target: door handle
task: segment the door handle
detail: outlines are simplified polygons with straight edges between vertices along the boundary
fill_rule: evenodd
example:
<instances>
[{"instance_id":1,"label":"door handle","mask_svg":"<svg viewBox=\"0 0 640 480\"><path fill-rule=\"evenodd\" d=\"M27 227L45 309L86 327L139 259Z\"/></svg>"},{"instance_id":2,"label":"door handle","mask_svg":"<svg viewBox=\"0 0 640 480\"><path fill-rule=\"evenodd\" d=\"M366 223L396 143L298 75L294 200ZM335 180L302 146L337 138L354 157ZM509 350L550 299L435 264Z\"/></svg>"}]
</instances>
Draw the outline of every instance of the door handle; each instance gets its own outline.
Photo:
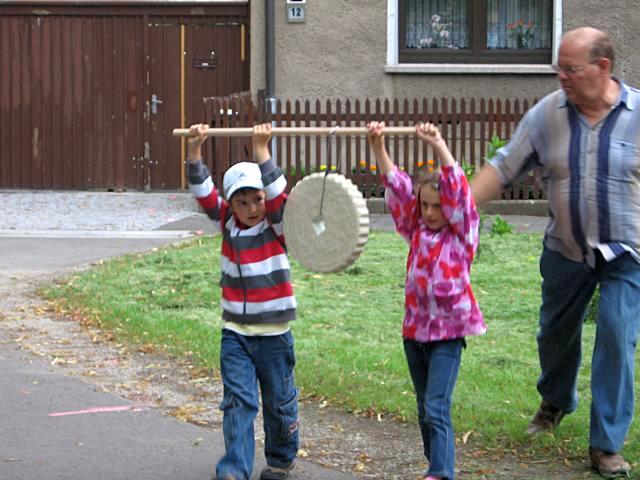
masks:
<instances>
[{"instance_id":1,"label":"door handle","mask_svg":"<svg viewBox=\"0 0 640 480\"><path fill-rule=\"evenodd\" d=\"M152 94L151 99L150 105L151 107L151 113L153 114L157 114L158 112L158 104L163 104L163 101L159 100L156 94Z\"/></svg>"}]
</instances>

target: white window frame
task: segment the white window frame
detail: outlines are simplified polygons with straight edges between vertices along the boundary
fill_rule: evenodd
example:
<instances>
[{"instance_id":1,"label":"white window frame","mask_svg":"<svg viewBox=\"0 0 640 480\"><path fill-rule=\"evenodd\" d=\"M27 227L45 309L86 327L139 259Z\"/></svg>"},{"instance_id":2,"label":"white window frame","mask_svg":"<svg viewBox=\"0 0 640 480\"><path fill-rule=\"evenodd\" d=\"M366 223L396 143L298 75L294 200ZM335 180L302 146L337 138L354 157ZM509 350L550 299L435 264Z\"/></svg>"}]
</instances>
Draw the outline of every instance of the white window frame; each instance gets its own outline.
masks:
<instances>
[{"instance_id":1,"label":"white window frame","mask_svg":"<svg viewBox=\"0 0 640 480\"><path fill-rule=\"evenodd\" d=\"M438 63L399 63L399 46L398 42L399 28L399 9L398 0L387 0L387 61L385 67L385 72L390 73L447 73L484 74L508 73L527 74L556 74L551 65L557 61L557 50L562 34L562 0L553 0L553 7L554 16L553 31L552 54L551 64L464 64Z\"/></svg>"}]
</instances>

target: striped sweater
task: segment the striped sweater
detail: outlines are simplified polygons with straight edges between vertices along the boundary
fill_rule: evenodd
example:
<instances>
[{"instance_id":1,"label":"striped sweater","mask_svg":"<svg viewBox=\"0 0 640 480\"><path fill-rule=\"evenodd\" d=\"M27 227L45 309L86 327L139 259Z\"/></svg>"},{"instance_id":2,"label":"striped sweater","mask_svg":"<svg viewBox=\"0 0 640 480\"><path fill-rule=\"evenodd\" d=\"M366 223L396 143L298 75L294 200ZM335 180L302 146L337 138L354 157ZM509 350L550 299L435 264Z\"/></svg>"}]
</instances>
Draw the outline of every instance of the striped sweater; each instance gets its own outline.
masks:
<instances>
[{"instance_id":1,"label":"striped sweater","mask_svg":"<svg viewBox=\"0 0 640 480\"><path fill-rule=\"evenodd\" d=\"M190 190L209 217L217 223L222 234L221 279L223 320L244 324L279 323L296 320L296 303L290 277L290 267L286 253L282 219L286 197L286 179L272 159L260 164L266 199L266 215L262 222L250 228L240 224L232 213L230 206L214 185L208 168L202 162L188 163L187 170Z\"/></svg>"}]
</instances>

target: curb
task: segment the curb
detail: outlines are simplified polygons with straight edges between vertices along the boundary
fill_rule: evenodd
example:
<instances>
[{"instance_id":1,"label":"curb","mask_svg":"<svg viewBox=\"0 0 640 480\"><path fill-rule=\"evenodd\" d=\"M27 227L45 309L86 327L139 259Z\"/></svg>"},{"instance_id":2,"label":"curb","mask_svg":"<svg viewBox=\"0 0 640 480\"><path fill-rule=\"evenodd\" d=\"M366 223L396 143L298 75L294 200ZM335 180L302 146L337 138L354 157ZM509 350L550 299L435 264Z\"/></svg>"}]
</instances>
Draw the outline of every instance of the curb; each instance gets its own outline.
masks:
<instances>
[{"instance_id":1,"label":"curb","mask_svg":"<svg viewBox=\"0 0 640 480\"><path fill-rule=\"evenodd\" d=\"M75 238L73 239L83 238L142 239L184 238L196 235L191 231L162 230L144 231L115 231L93 230L38 230L0 229L0 237L5 238Z\"/></svg>"}]
</instances>

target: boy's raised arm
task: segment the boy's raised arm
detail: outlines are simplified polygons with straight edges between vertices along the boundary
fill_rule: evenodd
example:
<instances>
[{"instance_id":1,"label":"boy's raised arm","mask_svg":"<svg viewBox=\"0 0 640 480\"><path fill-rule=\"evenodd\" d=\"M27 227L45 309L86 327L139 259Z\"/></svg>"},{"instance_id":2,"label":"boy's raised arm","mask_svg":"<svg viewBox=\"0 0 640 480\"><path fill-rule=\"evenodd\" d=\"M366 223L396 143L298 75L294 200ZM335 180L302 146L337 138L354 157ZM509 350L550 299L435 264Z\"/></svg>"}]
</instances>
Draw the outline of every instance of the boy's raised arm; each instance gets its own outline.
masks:
<instances>
[{"instance_id":1,"label":"boy's raised arm","mask_svg":"<svg viewBox=\"0 0 640 480\"><path fill-rule=\"evenodd\" d=\"M204 132L210 127L206 124L195 124L190 127L190 135L187 141L187 161L193 163L202 160L202 155L201 148L207 137Z\"/></svg>"},{"instance_id":2,"label":"boy's raised arm","mask_svg":"<svg viewBox=\"0 0 640 480\"><path fill-rule=\"evenodd\" d=\"M265 123L254 126L252 135L252 139L256 161L258 164L262 164L271 158L269 147L268 145L271 137L271 124Z\"/></svg>"}]
</instances>

